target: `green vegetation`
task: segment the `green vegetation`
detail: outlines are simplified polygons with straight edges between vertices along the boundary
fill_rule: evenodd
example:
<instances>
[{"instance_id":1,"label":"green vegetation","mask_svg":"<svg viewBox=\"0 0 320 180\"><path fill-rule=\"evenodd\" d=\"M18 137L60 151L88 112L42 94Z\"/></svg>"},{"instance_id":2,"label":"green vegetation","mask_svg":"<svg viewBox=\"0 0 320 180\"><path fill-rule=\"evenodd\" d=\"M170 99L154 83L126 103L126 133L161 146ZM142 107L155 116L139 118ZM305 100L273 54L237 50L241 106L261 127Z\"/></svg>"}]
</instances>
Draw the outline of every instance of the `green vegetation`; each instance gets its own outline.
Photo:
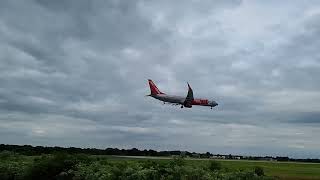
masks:
<instances>
[{"instance_id":1,"label":"green vegetation","mask_svg":"<svg viewBox=\"0 0 320 180\"><path fill-rule=\"evenodd\" d=\"M180 158L177 158L169 160L139 160L117 159L109 158L109 156L96 156L61 154L34 156L25 156L10 152L4 152L0 153L0 179L4 180L19 179L68 179L83 180L87 179L91 180L106 179L137 180L168 179L175 180L180 179L189 180L222 179L274 179L273 177L261 176L255 173L254 169L245 171L235 170L230 170L224 167L218 162L209 161L201 163L194 164Z\"/></svg>"},{"instance_id":2,"label":"green vegetation","mask_svg":"<svg viewBox=\"0 0 320 180\"><path fill-rule=\"evenodd\" d=\"M290 162L262 161L258 161L234 160L223 160L221 161L220 161L223 167L226 167L232 170L240 169L244 170L253 169L257 170L256 169L257 166L263 168L264 172L267 176L273 176L280 177L284 179L312 179L316 180L320 179L320 164L318 163L308 163Z\"/></svg>"},{"instance_id":3,"label":"green vegetation","mask_svg":"<svg viewBox=\"0 0 320 180\"><path fill-rule=\"evenodd\" d=\"M27 156L7 151L0 152L0 180L23 179L68 179L83 180L88 179L92 180L103 179L119 179L124 180L128 179L137 180L178 179L189 180L205 180L216 179L241 180L280 179L320 179L320 164L284 163L274 162L240 161L235 161L223 160L219 161L209 160L188 160L180 158L168 159L139 159L108 156L101 155L97 156L76 154L67 154L63 153L34 156Z\"/></svg>"},{"instance_id":4,"label":"green vegetation","mask_svg":"<svg viewBox=\"0 0 320 180\"><path fill-rule=\"evenodd\" d=\"M234 172L239 171L255 171L258 167L262 168L265 175L269 177L276 177L282 179L292 179L315 180L320 180L320 163L311 163L289 162L265 161L238 160L216 160L212 162L218 162L223 169ZM195 166L201 166L204 164L208 163L209 168L210 168L212 160L198 159L186 159L186 165ZM128 161L138 161L138 160L127 157L126 158L112 157L109 156L109 160L111 158L117 161L123 160ZM156 161L169 161L164 159L159 159Z\"/></svg>"}]
</instances>

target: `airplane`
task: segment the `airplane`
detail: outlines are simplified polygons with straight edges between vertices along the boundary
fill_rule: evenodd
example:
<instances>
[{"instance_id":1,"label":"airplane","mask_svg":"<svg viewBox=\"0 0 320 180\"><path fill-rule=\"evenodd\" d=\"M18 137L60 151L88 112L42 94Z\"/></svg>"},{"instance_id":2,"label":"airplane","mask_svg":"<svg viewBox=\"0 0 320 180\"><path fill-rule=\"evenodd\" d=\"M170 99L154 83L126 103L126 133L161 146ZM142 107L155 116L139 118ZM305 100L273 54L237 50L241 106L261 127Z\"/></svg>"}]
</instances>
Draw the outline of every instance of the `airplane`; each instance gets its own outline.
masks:
<instances>
[{"instance_id":1,"label":"airplane","mask_svg":"<svg viewBox=\"0 0 320 180\"><path fill-rule=\"evenodd\" d=\"M188 82L188 92L186 97L180 96L168 95L160 91L151 79L148 79L148 81L150 88L151 93L148 95L147 95L164 102L164 105L167 101L167 103L175 105L181 105L181 108L185 107L188 108L192 108L193 105L206 106L208 106L212 108L218 105L218 103L217 102L213 100L203 99L197 98L196 100L193 96L193 91Z\"/></svg>"}]
</instances>

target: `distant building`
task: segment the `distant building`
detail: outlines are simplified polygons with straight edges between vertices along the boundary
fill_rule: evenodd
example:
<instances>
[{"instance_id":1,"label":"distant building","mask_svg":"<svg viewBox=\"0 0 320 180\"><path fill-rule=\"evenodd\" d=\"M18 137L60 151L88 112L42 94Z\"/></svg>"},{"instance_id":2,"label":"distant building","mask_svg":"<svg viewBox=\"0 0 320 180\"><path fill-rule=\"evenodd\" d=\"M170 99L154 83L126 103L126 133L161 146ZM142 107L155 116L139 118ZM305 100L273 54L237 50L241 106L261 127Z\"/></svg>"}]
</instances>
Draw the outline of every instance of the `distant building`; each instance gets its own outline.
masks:
<instances>
[{"instance_id":1,"label":"distant building","mask_svg":"<svg viewBox=\"0 0 320 180\"><path fill-rule=\"evenodd\" d=\"M262 158L258 160L270 161L274 161L275 159L273 157L269 156L264 156L266 157L262 157Z\"/></svg>"},{"instance_id":2,"label":"distant building","mask_svg":"<svg viewBox=\"0 0 320 180\"><path fill-rule=\"evenodd\" d=\"M209 158L213 159L226 159L225 155L214 155Z\"/></svg>"},{"instance_id":3,"label":"distant building","mask_svg":"<svg viewBox=\"0 0 320 180\"><path fill-rule=\"evenodd\" d=\"M241 156L233 156L234 159L240 160L241 158Z\"/></svg>"},{"instance_id":4,"label":"distant building","mask_svg":"<svg viewBox=\"0 0 320 180\"><path fill-rule=\"evenodd\" d=\"M192 152L191 157L196 158L200 158L200 154L196 153L193 153Z\"/></svg>"},{"instance_id":5,"label":"distant building","mask_svg":"<svg viewBox=\"0 0 320 180\"><path fill-rule=\"evenodd\" d=\"M181 151L180 156L182 157L186 157L186 151Z\"/></svg>"},{"instance_id":6,"label":"distant building","mask_svg":"<svg viewBox=\"0 0 320 180\"><path fill-rule=\"evenodd\" d=\"M270 161L271 161L275 160L271 157L264 157L259 160Z\"/></svg>"}]
</instances>

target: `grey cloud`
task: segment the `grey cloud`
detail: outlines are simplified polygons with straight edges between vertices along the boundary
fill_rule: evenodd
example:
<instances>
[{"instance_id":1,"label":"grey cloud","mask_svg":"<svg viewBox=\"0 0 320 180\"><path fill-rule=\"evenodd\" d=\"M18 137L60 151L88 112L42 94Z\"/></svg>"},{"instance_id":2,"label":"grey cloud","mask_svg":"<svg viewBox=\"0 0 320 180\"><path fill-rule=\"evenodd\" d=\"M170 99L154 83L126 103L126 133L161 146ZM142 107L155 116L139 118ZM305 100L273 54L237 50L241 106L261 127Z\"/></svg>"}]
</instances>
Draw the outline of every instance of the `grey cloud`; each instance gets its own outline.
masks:
<instances>
[{"instance_id":1,"label":"grey cloud","mask_svg":"<svg viewBox=\"0 0 320 180\"><path fill-rule=\"evenodd\" d=\"M0 134L8 137L0 141L8 143L25 143L37 145L53 145L91 147L130 147L164 149L185 149L191 151L208 151L220 153L284 154L288 151L294 156L304 156L309 152L314 156L320 156L314 150L320 146L309 141L311 136L308 130L314 134L319 127L311 127L310 124L318 124L319 94L318 75L320 71L318 51L319 16L316 10L317 3L312 4L295 2L283 12L273 11L273 3L263 6L268 14L251 10L258 7L260 2L251 2L235 0L225 1L192 1L188 2L172 1L71 1L52 1L47 0L26 2L6 1L0 2L0 122ZM162 105L157 101L143 96L149 92L146 79L153 79L161 90L169 94L186 95L186 81L192 85L196 97L210 97L218 102L219 106L213 110L205 108L180 109L180 107ZM50 126L57 126L58 132L51 130ZM296 138L289 137L293 133L297 133ZM297 7L303 7L301 11L296 11ZM303 17L297 20L296 14ZM268 23L261 22L268 19Z\"/></svg>"},{"instance_id":2,"label":"grey cloud","mask_svg":"<svg viewBox=\"0 0 320 180\"><path fill-rule=\"evenodd\" d=\"M303 112L305 113L294 114L296 115L290 118L292 119L292 120L288 122L298 123L315 124L316 124L320 123L320 113L318 112Z\"/></svg>"}]
</instances>

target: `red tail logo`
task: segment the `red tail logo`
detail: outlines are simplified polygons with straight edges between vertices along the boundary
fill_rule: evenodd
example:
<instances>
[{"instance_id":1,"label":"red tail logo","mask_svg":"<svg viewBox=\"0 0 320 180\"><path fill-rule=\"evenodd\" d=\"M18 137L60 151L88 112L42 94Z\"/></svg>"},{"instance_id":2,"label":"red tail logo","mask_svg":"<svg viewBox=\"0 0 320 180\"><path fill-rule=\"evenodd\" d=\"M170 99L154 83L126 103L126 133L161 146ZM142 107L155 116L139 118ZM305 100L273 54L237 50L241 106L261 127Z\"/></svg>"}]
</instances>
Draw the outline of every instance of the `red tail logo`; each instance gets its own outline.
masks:
<instances>
[{"instance_id":1,"label":"red tail logo","mask_svg":"<svg viewBox=\"0 0 320 180\"><path fill-rule=\"evenodd\" d=\"M161 94L165 94L161 92L153 82L152 80L148 79L149 84L151 92L151 95Z\"/></svg>"}]
</instances>

